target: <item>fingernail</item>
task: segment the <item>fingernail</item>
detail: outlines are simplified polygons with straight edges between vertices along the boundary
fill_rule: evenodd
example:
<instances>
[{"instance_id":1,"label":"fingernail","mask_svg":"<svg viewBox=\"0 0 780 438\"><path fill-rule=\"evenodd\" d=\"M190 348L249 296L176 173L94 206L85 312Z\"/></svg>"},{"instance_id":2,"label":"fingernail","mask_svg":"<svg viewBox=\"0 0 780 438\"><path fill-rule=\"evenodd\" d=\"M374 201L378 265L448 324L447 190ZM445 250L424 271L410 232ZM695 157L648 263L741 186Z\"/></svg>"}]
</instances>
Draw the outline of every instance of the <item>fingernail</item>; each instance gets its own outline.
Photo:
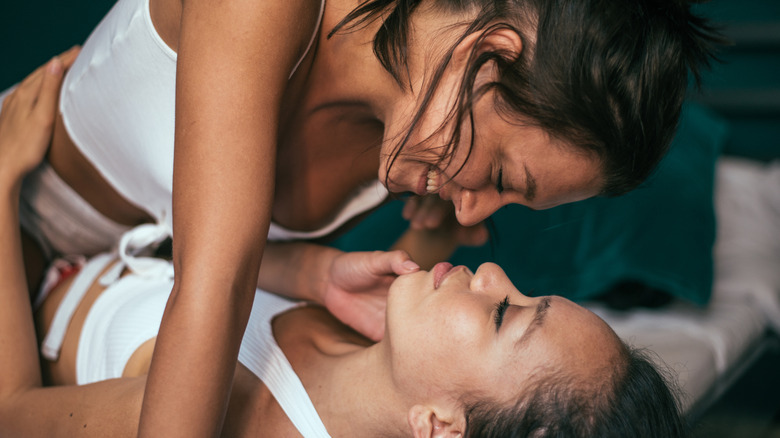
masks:
<instances>
[{"instance_id":1,"label":"fingernail","mask_svg":"<svg viewBox=\"0 0 780 438\"><path fill-rule=\"evenodd\" d=\"M404 262L403 261L402 266L408 271L416 271L420 269L419 265L414 262L410 260L408 260Z\"/></svg>"},{"instance_id":2,"label":"fingernail","mask_svg":"<svg viewBox=\"0 0 780 438\"><path fill-rule=\"evenodd\" d=\"M62 70L62 64L59 58L60 57L54 57L49 63L47 69L49 73L54 74L59 74Z\"/></svg>"}]
</instances>

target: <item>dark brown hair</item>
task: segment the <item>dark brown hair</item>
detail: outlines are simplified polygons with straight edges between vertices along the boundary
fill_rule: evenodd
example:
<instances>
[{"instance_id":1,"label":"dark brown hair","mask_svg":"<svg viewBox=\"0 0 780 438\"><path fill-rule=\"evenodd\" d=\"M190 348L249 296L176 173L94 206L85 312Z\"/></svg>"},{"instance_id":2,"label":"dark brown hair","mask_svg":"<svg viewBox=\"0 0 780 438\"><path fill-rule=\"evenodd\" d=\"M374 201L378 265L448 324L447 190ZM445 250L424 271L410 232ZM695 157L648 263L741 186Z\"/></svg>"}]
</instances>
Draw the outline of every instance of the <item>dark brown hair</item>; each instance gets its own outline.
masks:
<instances>
[{"instance_id":1,"label":"dark brown hair","mask_svg":"<svg viewBox=\"0 0 780 438\"><path fill-rule=\"evenodd\" d=\"M520 437L539 438L551 437L562 438L614 438L635 437L658 438L679 438L687 435L688 427L682 417L675 386L654 366L645 352L623 345L623 363L602 373L602 383L583 382L562 371L539 370L532 378L531 384L513 405L505 406L484 400L466 404L466 430L463 437L498 438Z\"/></svg>"},{"instance_id":2,"label":"dark brown hair","mask_svg":"<svg viewBox=\"0 0 780 438\"><path fill-rule=\"evenodd\" d=\"M424 114L458 43L475 30L483 32L482 38L499 29L511 29L522 38L524 48L520 54L485 51L472 51L452 110L444 123L455 122L454 128L442 160L459 144L463 123L475 124L472 109L475 101L490 91L495 91L495 106L506 119L539 126L551 136L583 151L596 154L602 164L605 181L601 194L610 196L622 194L634 189L650 175L666 152L674 134L691 72L697 81L702 68L708 66L716 47L724 41L707 21L694 14L687 0L434 0L442 10L459 11L475 8L479 11L460 39L444 55L422 97L420 107L411 121L407 132L397 145L388 166L392 166ZM407 58L409 21L422 0L368 0L349 13L328 35L357 27L378 19L382 20L373 42L373 50L380 62L402 88L408 75ZM478 70L488 63L495 63L497 79L475 90L474 84Z\"/></svg>"}]
</instances>

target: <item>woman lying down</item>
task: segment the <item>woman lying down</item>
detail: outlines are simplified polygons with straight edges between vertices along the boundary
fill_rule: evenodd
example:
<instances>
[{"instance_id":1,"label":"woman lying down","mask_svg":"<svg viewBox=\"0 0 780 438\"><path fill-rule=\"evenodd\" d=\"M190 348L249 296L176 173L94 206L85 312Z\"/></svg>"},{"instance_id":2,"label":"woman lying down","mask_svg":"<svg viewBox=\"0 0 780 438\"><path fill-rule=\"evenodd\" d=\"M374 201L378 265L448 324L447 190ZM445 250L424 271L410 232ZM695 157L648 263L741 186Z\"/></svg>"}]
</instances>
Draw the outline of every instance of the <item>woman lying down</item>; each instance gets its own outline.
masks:
<instances>
[{"instance_id":1,"label":"woman lying down","mask_svg":"<svg viewBox=\"0 0 780 438\"><path fill-rule=\"evenodd\" d=\"M260 437L489 436L673 437L681 435L683 428L674 399L659 373L645 359L622 343L606 323L584 308L560 297L527 297L518 291L498 266L486 263L475 272L441 263L431 271L399 276L388 292L385 339L375 344L340 323L321 307L289 301L258 290L238 358L223 435ZM57 87L61 66L57 62L27 79L6 103L0 118L0 258L0 405L0 437L63 436L136 436L147 371L157 330L172 284L168 261L147 259L144 274L123 268L136 262L104 254L87 261L80 271L53 287L35 314L44 352L43 371L54 386L42 388L36 339L21 259L17 218L20 181L42 158L48 137L28 133L47 130L46 115L54 112L54 100L46 92Z\"/></svg>"}]
</instances>

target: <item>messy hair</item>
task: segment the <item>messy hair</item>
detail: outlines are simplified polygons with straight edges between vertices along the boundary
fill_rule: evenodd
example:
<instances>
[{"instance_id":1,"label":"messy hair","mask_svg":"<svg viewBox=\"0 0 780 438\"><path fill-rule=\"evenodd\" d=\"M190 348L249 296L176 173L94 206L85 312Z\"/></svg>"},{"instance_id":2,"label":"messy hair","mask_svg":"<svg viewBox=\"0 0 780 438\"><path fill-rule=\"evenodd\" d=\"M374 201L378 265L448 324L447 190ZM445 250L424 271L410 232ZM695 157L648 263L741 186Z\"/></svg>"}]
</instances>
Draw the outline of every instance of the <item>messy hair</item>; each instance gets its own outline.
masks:
<instances>
[{"instance_id":1,"label":"messy hair","mask_svg":"<svg viewBox=\"0 0 780 438\"><path fill-rule=\"evenodd\" d=\"M616 196L634 189L650 175L666 152L676 129L690 74L698 82L702 68L708 67L718 45L724 42L712 25L692 12L690 2L682 0L432 0L443 10L453 11L478 10L476 17L435 68L427 88L422 93L419 107L406 132L395 146L388 164L388 170L405 148L424 115L459 42L473 32L482 32L481 39L500 29L510 29L519 35L523 43L522 53L478 50L480 44L475 44L459 87L455 104L441 127L455 123L441 160L451 156L461 139L462 128L467 124L474 129L473 106L476 101L490 92L497 110L508 119L537 126L562 143L598 157L605 177L601 195ZM403 89L408 78L407 59L410 19L422 0L367 0L352 11L328 35L382 20L373 40L373 50L379 61ZM481 68L490 63L497 73L495 80L475 88L475 80ZM474 147L472 134L468 154Z\"/></svg>"},{"instance_id":2,"label":"messy hair","mask_svg":"<svg viewBox=\"0 0 780 438\"><path fill-rule=\"evenodd\" d=\"M670 383L652 363L643 351L623 346L623 363L610 370L601 373L601 382L584 382L563 371L540 373L535 373L528 388L514 404L507 406L483 400L468 404L465 409L467 426L463 437L502 438L542 438L546 437L567 438L582 438L586 437L617 438L641 436L651 438L672 438L686 436L687 427L680 413L679 403Z\"/></svg>"}]
</instances>

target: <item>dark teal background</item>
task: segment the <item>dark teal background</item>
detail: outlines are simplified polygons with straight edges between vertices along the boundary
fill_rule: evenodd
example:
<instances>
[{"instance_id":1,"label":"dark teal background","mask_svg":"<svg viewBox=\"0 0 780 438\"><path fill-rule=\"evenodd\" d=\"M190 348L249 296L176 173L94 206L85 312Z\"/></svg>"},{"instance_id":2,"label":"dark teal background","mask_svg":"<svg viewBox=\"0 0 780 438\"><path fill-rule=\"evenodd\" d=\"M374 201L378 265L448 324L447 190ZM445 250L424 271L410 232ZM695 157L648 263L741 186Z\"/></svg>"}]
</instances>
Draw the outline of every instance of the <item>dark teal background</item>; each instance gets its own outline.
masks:
<instances>
[{"instance_id":1,"label":"dark teal background","mask_svg":"<svg viewBox=\"0 0 780 438\"><path fill-rule=\"evenodd\" d=\"M20 80L28 73L54 55L63 51L75 44L81 44L115 2L110 0L40 0L36 1L22 0L3 0L0 10L0 88L4 89Z\"/></svg>"},{"instance_id":2,"label":"dark teal background","mask_svg":"<svg viewBox=\"0 0 780 438\"><path fill-rule=\"evenodd\" d=\"M495 248L463 249L455 255L454 261L473 265L484 260L499 260L513 275L513 280L525 289L566 292L580 298L592 294L594 285L615 280L612 275L631 273L634 277L662 288L680 291L680 295L701 303L706 297L711 267L707 243L714 226L708 189L711 179L712 158L708 153L722 147L724 153L766 160L780 157L780 0L715 0L700 7L704 13L724 23L726 32L737 43L721 52L723 62L705 74L703 92L691 94L691 100L700 102L728 123L728 136L719 121L696 109L688 113L697 123L687 122L675 142L688 144L689 148L676 148L649 187L611 205L611 200L596 200L555 209L543 214L512 207L498 212L494 218L499 239ZM22 1L4 1L0 11L0 89L6 89L55 54L84 41L89 33L114 3L109 0L58 0ZM378 220L381 228L371 233L372 241L362 238L359 230L340 241L347 247L383 246L395 228L399 232L406 225L397 219L398 204L369 220L366 227ZM687 278L669 270L675 264L694 277ZM644 265L639 271L633 268L640 260ZM665 189L676 196L663 196Z\"/></svg>"},{"instance_id":3,"label":"dark teal background","mask_svg":"<svg viewBox=\"0 0 780 438\"><path fill-rule=\"evenodd\" d=\"M713 275L712 246L715 236L715 219L712 199L715 162L728 135L727 126L722 120L697 105L688 105L684 110L677 136L655 175L641 187L627 195L612 199L596 198L541 211L534 211L518 205L506 206L492 216L495 232L493 244L477 248L460 248L450 260L455 264L464 264L475 270L483 262L492 261L501 265L517 287L526 294L555 294L578 300L594 298L622 282L630 280L698 304L705 304L710 296ZM388 249L405 228L407 224L400 217L402 201L394 201L370 216L351 231L334 242L335 246L347 250Z\"/></svg>"},{"instance_id":4,"label":"dark teal background","mask_svg":"<svg viewBox=\"0 0 780 438\"><path fill-rule=\"evenodd\" d=\"M705 103L727 119L731 126L732 135L725 146L728 153L764 159L780 157L780 67L780 0L713 0L699 8L706 14L726 24L726 31L737 34L737 45L722 52L723 64L717 65L712 72L705 74L705 94L692 97ZM91 30L115 2L108 0L41 0L35 1L5 0L0 8L0 89L7 88L55 54L84 41Z\"/></svg>"}]
</instances>

